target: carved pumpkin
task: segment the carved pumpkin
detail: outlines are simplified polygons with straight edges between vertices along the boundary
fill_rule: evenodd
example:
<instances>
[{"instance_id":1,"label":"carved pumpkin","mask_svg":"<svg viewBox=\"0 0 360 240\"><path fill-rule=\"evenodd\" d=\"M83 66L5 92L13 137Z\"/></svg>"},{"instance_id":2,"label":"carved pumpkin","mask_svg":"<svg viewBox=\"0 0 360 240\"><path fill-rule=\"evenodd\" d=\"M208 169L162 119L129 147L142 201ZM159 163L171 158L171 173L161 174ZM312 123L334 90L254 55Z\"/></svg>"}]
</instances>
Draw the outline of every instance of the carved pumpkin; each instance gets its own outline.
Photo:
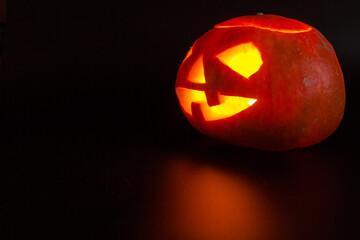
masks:
<instances>
[{"instance_id":1,"label":"carved pumpkin","mask_svg":"<svg viewBox=\"0 0 360 240\"><path fill-rule=\"evenodd\" d=\"M283 150L309 146L323 140L333 133L342 120L345 104L345 90L342 72L333 48L321 33L314 28L298 21L274 15L258 15L234 18L219 24L199 38L190 49L179 69L176 82L176 93L182 110L189 122L197 129L206 135L238 145L269 150Z\"/></svg>"}]
</instances>

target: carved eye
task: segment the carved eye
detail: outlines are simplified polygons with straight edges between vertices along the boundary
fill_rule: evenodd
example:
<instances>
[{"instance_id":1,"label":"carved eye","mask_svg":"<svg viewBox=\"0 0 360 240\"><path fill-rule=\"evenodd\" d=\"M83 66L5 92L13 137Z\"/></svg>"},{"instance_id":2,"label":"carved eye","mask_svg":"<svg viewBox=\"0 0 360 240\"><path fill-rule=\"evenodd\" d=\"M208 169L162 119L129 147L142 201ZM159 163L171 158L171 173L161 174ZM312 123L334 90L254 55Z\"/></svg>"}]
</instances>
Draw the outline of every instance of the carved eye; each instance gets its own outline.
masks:
<instances>
[{"instance_id":1,"label":"carved eye","mask_svg":"<svg viewBox=\"0 0 360 240\"><path fill-rule=\"evenodd\" d=\"M201 55L195 62L192 67L189 73L188 78L189 81L195 83L206 83L205 79L203 63L203 56Z\"/></svg>"},{"instance_id":2,"label":"carved eye","mask_svg":"<svg viewBox=\"0 0 360 240\"><path fill-rule=\"evenodd\" d=\"M255 45L251 42L247 43L244 43L228 49L222 52L216 56L221 62L229 67L234 71L248 79L252 75L258 71L263 63L260 52Z\"/></svg>"},{"instance_id":3,"label":"carved eye","mask_svg":"<svg viewBox=\"0 0 360 240\"><path fill-rule=\"evenodd\" d=\"M183 62L185 62L185 61L192 53L192 47L191 47L184 59Z\"/></svg>"}]
</instances>

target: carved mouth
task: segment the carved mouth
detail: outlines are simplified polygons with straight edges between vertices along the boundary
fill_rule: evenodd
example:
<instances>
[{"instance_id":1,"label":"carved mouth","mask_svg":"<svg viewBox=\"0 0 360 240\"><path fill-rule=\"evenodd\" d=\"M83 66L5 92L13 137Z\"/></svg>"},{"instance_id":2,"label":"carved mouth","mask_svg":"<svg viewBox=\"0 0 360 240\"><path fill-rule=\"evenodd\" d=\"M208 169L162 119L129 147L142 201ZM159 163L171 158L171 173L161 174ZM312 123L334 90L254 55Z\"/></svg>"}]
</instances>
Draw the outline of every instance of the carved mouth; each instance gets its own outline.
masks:
<instances>
[{"instance_id":1,"label":"carved mouth","mask_svg":"<svg viewBox=\"0 0 360 240\"><path fill-rule=\"evenodd\" d=\"M208 105L206 96L204 91L202 91L178 87L176 91L181 107L182 106L184 111L193 116L192 109L192 104L195 103L200 104L200 107L205 120L210 121L218 120L230 117L235 115L239 113L253 105L257 100L257 99L241 97L237 96L230 96L218 94L220 105L210 106Z\"/></svg>"}]
</instances>

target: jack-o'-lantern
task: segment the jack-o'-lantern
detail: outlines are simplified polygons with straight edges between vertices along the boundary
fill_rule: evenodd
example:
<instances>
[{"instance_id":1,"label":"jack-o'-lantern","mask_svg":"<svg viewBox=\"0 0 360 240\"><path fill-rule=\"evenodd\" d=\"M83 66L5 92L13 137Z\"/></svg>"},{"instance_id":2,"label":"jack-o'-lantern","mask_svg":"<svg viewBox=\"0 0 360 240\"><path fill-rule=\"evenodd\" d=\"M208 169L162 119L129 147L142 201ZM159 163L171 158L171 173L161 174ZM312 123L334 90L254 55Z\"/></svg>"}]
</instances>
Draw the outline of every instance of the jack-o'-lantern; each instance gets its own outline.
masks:
<instances>
[{"instance_id":1,"label":"jack-o'-lantern","mask_svg":"<svg viewBox=\"0 0 360 240\"><path fill-rule=\"evenodd\" d=\"M345 90L342 72L333 48L321 33L314 28L296 20L274 15L259 15L245 16L232 19L219 24L199 38L190 49L179 69L177 76L175 89L182 110L189 122L197 129L206 135L238 145L243 146L269 150L283 150L309 146L319 142L326 138L334 132L342 120L345 104Z\"/></svg>"}]
</instances>

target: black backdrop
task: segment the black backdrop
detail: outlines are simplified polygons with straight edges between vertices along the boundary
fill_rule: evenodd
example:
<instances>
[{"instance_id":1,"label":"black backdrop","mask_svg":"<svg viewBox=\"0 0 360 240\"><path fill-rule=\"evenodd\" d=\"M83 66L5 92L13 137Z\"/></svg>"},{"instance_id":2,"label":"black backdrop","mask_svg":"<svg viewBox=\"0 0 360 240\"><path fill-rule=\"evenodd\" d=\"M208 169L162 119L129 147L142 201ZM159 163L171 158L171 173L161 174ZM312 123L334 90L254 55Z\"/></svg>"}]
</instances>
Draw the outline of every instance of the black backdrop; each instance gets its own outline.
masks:
<instances>
[{"instance_id":1,"label":"black backdrop","mask_svg":"<svg viewBox=\"0 0 360 240\"><path fill-rule=\"evenodd\" d=\"M177 234L163 210L170 211L175 203L163 182L186 181L166 179L168 164L177 161L220 169L236 176L246 175L274 193L267 200L272 202L280 215L269 219L282 219L276 239L360 239L359 222L359 168L357 163L358 125L359 117L357 91L359 86L360 18L354 3L336 3L316 1L182 1L176 2L166 1L27 1L20 0L7 2L7 21L5 25L0 87L0 158L0 179L3 185L0 201L1 234L16 239L30 235L52 239L132 239L140 236L144 239L224 239L219 231L206 238L206 228L196 227L197 233L186 227ZM177 70L188 49L195 40L217 23L234 17L254 14L258 12L277 14L302 21L320 30L334 47L344 74L347 97L346 109L343 121L337 131L325 141L310 148L281 152L258 151L230 146L203 136L192 128L180 111L174 89ZM274 239L275 234L254 239ZM244 231L242 240L254 233ZM198 216L194 209L195 216L187 215L190 222ZM174 220L182 217L174 212ZM257 225L257 232L266 231Z\"/></svg>"}]
</instances>

